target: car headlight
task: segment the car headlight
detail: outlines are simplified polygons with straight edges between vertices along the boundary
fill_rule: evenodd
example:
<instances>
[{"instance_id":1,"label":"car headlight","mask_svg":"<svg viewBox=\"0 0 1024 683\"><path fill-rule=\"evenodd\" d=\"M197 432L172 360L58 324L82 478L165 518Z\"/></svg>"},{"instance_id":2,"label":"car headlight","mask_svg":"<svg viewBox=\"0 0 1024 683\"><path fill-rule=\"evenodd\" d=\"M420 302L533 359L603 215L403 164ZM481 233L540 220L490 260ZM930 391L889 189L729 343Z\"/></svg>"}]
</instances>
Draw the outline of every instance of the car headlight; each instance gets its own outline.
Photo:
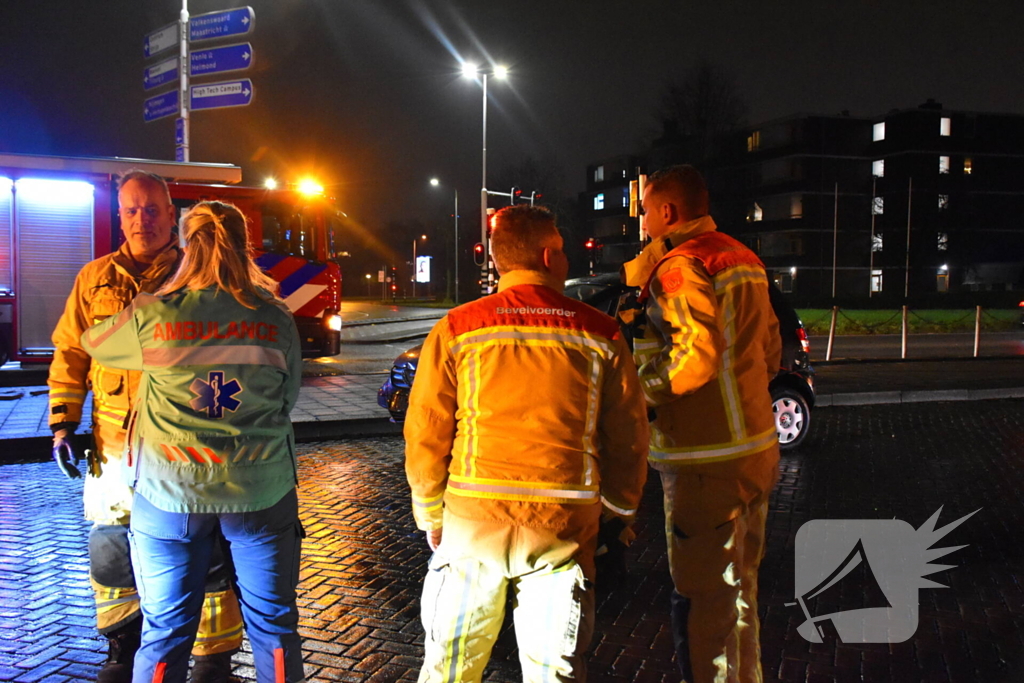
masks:
<instances>
[{"instance_id":1,"label":"car headlight","mask_svg":"<svg viewBox=\"0 0 1024 683\"><path fill-rule=\"evenodd\" d=\"M331 315L325 316L324 323L327 328L332 331L340 331L342 328L342 319L340 315L336 314L329 314Z\"/></svg>"}]
</instances>

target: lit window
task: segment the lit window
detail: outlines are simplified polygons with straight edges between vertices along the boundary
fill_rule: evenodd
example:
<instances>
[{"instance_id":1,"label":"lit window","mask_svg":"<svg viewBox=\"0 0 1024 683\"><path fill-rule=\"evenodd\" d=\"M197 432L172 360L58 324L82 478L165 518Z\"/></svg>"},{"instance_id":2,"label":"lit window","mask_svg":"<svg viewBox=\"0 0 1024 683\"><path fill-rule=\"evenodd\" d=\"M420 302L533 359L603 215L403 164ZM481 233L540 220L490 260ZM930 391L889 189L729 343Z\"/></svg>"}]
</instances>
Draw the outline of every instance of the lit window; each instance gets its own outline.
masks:
<instances>
[{"instance_id":1,"label":"lit window","mask_svg":"<svg viewBox=\"0 0 1024 683\"><path fill-rule=\"evenodd\" d=\"M752 152L758 150L760 146L760 131L753 131L747 139L747 151Z\"/></svg>"},{"instance_id":2,"label":"lit window","mask_svg":"<svg viewBox=\"0 0 1024 683\"><path fill-rule=\"evenodd\" d=\"M876 293L882 291L882 269L873 269L871 272L871 292Z\"/></svg>"},{"instance_id":3,"label":"lit window","mask_svg":"<svg viewBox=\"0 0 1024 683\"><path fill-rule=\"evenodd\" d=\"M942 117L940 120L940 136L951 136L951 119L947 117Z\"/></svg>"},{"instance_id":4,"label":"lit window","mask_svg":"<svg viewBox=\"0 0 1024 683\"><path fill-rule=\"evenodd\" d=\"M599 193L594 196L593 205L594 210L604 210L604 193Z\"/></svg>"},{"instance_id":5,"label":"lit window","mask_svg":"<svg viewBox=\"0 0 1024 683\"><path fill-rule=\"evenodd\" d=\"M873 125L872 140L875 141L880 141L885 139L885 122L881 122Z\"/></svg>"},{"instance_id":6,"label":"lit window","mask_svg":"<svg viewBox=\"0 0 1024 683\"><path fill-rule=\"evenodd\" d=\"M755 202L752 207L748 214L748 222L758 222L763 220L763 211L759 204Z\"/></svg>"},{"instance_id":7,"label":"lit window","mask_svg":"<svg viewBox=\"0 0 1024 683\"><path fill-rule=\"evenodd\" d=\"M872 162L872 175L876 177L884 177L884 160L876 160Z\"/></svg>"},{"instance_id":8,"label":"lit window","mask_svg":"<svg viewBox=\"0 0 1024 683\"><path fill-rule=\"evenodd\" d=\"M939 156L939 174L948 174L950 167L950 156Z\"/></svg>"},{"instance_id":9,"label":"lit window","mask_svg":"<svg viewBox=\"0 0 1024 683\"><path fill-rule=\"evenodd\" d=\"M873 199L872 208L872 214L877 215L882 215L884 212L884 198L879 196Z\"/></svg>"},{"instance_id":10,"label":"lit window","mask_svg":"<svg viewBox=\"0 0 1024 683\"><path fill-rule=\"evenodd\" d=\"M963 168L963 173L966 175L970 175L972 172L972 159L968 157L964 159Z\"/></svg>"},{"instance_id":11,"label":"lit window","mask_svg":"<svg viewBox=\"0 0 1024 683\"><path fill-rule=\"evenodd\" d=\"M938 194L938 210L941 211L948 209L949 201L949 194Z\"/></svg>"},{"instance_id":12,"label":"lit window","mask_svg":"<svg viewBox=\"0 0 1024 683\"><path fill-rule=\"evenodd\" d=\"M871 236L872 243L871 248L872 252L883 252L883 236L881 233L877 233Z\"/></svg>"},{"instance_id":13,"label":"lit window","mask_svg":"<svg viewBox=\"0 0 1024 683\"><path fill-rule=\"evenodd\" d=\"M790 204L790 218L801 218L803 213L802 200L802 195L795 195L791 197Z\"/></svg>"},{"instance_id":14,"label":"lit window","mask_svg":"<svg viewBox=\"0 0 1024 683\"><path fill-rule=\"evenodd\" d=\"M595 168L593 176L594 178L594 182L602 182L604 179L604 165Z\"/></svg>"},{"instance_id":15,"label":"lit window","mask_svg":"<svg viewBox=\"0 0 1024 683\"><path fill-rule=\"evenodd\" d=\"M630 203L629 188L625 186L622 193L622 208L628 208Z\"/></svg>"},{"instance_id":16,"label":"lit window","mask_svg":"<svg viewBox=\"0 0 1024 683\"><path fill-rule=\"evenodd\" d=\"M948 234L940 231L937 235L937 251L948 251Z\"/></svg>"}]
</instances>

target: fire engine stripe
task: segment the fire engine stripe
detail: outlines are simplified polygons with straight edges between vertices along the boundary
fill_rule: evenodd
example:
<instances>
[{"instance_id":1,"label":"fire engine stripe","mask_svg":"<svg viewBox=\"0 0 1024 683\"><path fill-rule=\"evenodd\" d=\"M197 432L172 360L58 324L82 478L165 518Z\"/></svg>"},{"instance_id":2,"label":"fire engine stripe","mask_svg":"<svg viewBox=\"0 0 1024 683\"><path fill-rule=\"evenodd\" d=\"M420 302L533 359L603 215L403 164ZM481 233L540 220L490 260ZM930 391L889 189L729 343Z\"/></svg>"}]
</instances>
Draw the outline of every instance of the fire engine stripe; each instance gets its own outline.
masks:
<instances>
[{"instance_id":1,"label":"fire engine stripe","mask_svg":"<svg viewBox=\"0 0 1024 683\"><path fill-rule=\"evenodd\" d=\"M283 255L267 252L260 255L254 259L258 266L265 271L267 271L287 258Z\"/></svg>"},{"instance_id":2,"label":"fire engine stripe","mask_svg":"<svg viewBox=\"0 0 1024 683\"><path fill-rule=\"evenodd\" d=\"M287 372L288 367L284 353L279 349L250 345L227 345L223 346L184 347L143 348L143 364L152 367L170 367L186 365L216 365L221 364L244 365L269 365Z\"/></svg>"},{"instance_id":3,"label":"fire engine stripe","mask_svg":"<svg viewBox=\"0 0 1024 683\"><path fill-rule=\"evenodd\" d=\"M305 263L302 267L280 281L280 295L283 299L288 297L302 286L309 283L313 278L326 270L326 265L321 265Z\"/></svg>"},{"instance_id":4,"label":"fire engine stripe","mask_svg":"<svg viewBox=\"0 0 1024 683\"><path fill-rule=\"evenodd\" d=\"M304 284L291 294L283 301L290 311L294 314L328 288L324 285L314 284Z\"/></svg>"},{"instance_id":5,"label":"fire engine stripe","mask_svg":"<svg viewBox=\"0 0 1024 683\"><path fill-rule=\"evenodd\" d=\"M204 452L207 456L213 463L220 464L223 462L215 453L215 452L208 448L204 448Z\"/></svg>"}]
</instances>

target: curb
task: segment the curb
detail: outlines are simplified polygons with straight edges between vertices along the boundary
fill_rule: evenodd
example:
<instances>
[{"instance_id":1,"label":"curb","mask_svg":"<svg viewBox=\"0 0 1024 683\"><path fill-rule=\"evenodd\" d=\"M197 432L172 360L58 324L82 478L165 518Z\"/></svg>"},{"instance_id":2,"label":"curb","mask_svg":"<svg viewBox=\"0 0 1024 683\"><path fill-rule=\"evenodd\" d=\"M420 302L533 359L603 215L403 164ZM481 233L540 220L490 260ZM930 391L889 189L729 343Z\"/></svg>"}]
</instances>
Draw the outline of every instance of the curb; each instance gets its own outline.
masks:
<instances>
[{"instance_id":1,"label":"curb","mask_svg":"<svg viewBox=\"0 0 1024 683\"><path fill-rule=\"evenodd\" d=\"M918 390L821 394L817 395L814 407L874 405L891 404L904 404L946 401L968 401L1001 399L1024 398L1024 387L1010 387L1012 388L982 389Z\"/></svg>"}]
</instances>

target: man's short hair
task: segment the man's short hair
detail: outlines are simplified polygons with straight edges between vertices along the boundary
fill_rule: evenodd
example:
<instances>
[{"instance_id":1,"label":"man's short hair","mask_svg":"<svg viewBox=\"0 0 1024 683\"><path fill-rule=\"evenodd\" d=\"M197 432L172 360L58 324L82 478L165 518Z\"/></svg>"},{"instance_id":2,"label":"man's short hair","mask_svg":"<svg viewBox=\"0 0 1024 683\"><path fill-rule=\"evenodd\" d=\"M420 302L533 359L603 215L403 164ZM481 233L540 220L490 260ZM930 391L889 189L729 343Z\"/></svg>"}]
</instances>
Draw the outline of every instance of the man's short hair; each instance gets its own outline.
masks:
<instances>
[{"instance_id":1,"label":"man's short hair","mask_svg":"<svg viewBox=\"0 0 1024 683\"><path fill-rule=\"evenodd\" d=\"M681 201L687 213L694 217L706 216L709 212L709 199L707 187L704 179L698 170L692 166L687 164L673 166L656 172L649 177L646 184L649 192L655 194L666 195Z\"/></svg>"},{"instance_id":2,"label":"man's short hair","mask_svg":"<svg viewBox=\"0 0 1024 683\"><path fill-rule=\"evenodd\" d=\"M541 270L543 266L541 251L550 239L559 235L553 214L546 208L522 204L503 208L494 215L491 237L491 253L498 268L502 273L514 270Z\"/></svg>"},{"instance_id":3,"label":"man's short hair","mask_svg":"<svg viewBox=\"0 0 1024 683\"><path fill-rule=\"evenodd\" d=\"M132 169L119 176L117 183L118 194L126 183L133 180L145 183L151 183L161 187L170 205L172 202L168 184L164 178L156 174L138 169Z\"/></svg>"}]
</instances>

